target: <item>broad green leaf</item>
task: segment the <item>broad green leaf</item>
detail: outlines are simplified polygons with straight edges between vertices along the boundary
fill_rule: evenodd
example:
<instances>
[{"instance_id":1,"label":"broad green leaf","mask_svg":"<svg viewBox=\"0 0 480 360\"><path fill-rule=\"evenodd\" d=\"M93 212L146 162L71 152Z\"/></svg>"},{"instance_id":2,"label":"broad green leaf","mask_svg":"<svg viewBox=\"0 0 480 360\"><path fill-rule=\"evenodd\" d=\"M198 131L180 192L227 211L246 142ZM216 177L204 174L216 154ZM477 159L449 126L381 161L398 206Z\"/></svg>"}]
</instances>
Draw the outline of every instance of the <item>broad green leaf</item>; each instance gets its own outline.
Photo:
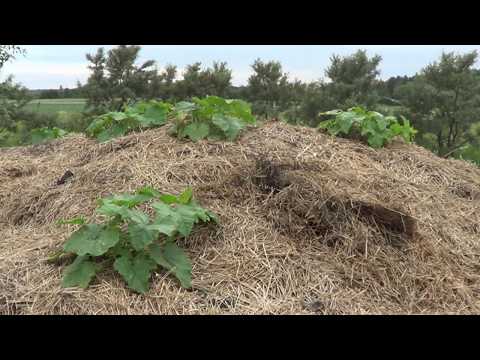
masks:
<instances>
[{"instance_id":1,"label":"broad green leaf","mask_svg":"<svg viewBox=\"0 0 480 360\"><path fill-rule=\"evenodd\" d=\"M124 219L127 220L131 221L138 224L147 224L150 220L148 216L149 215L147 215L141 211L134 209L125 209L125 215Z\"/></svg>"},{"instance_id":2,"label":"broad green leaf","mask_svg":"<svg viewBox=\"0 0 480 360\"><path fill-rule=\"evenodd\" d=\"M193 195L193 191L189 186L178 198L178 202L181 204L188 204L191 200Z\"/></svg>"},{"instance_id":3,"label":"broad green leaf","mask_svg":"<svg viewBox=\"0 0 480 360\"><path fill-rule=\"evenodd\" d=\"M152 194L149 194L147 189L144 188L139 191L146 190L142 193L138 193L133 195L131 194L120 194L108 197L100 200L101 204L111 203L120 206L126 206L130 208L141 204L153 198Z\"/></svg>"},{"instance_id":4,"label":"broad green leaf","mask_svg":"<svg viewBox=\"0 0 480 360\"><path fill-rule=\"evenodd\" d=\"M214 213L210 211L205 212L207 213L208 217L216 223L218 224L219 222L218 216Z\"/></svg>"},{"instance_id":5,"label":"broad green leaf","mask_svg":"<svg viewBox=\"0 0 480 360\"><path fill-rule=\"evenodd\" d=\"M129 224L128 228L129 240L135 250L141 250L153 242L158 236L158 231L154 230L146 225L138 224Z\"/></svg>"},{"instance_id":6,"label":"broad green leaf","mask_svg":"<svg viewBox=\"0 0 480 360\"><path fill-rule=\"evenodd\" d=\"M402 135L403 131L404 133L404 127L397 123L394 123L390 128L392 132L393 136Z\"/></svg>"},{"instance_id":7,"label":"broad green leaf","mask_svg":"<svg viewBox=\"0 0 480 360\"><path fill-rule=\"evenodd\" d=\"M179 221L178 220L178 215L174 214L173 216L163 217L157 217L154 221L154 223L147 226L149 230L155 230L170 237L174 235L176 233L178 226Z\"/></svg>"},{"instance_id":8,"label":"broad green leaf","mask_svg":"<svg viewBox=\"0 0 480 360\"><path fill-rule=\"evenodd\" d=\"M176 212L179 216L192 219L196 224L200 218L201 220L201 216L205 214L205 210L196 204L186 204L188 205L183 204L179 204L175 206L175 210Z\"/></svg>"},{"instance_id":9,"label":"broad green leaf","mask_svg":"<svg viewBox=\"0 0 480 360\"><path fill-rule=\"evenodd\" d=\"M398 123L397 122L397 121L395 117L393 116L385 116L384 118L387 122L387 123L391 125L392 124Z\"/></svg>"},{"instance_id":10,"label":"broad green leaf","mask_svg":"<svg viewBox=\"0 0 480 360\"><path fill-rule=\"evenodd\" d=\"M318 114L320 115L337 115L343 111L341 110L340 110L336 109L338 110L333 110L325 112L322 112Z\"/></svg>"},{"instance_id":11,"label":"broad green leaf","mask_svg":"<svg viewBox=\"0 0 480 360\"><path fill-rule=\"evenodd\" d=\"M382 115L375 117L377 131L383 132L384 131L387 129L388 122Z\"/></svg>"},{"instance_id":12,"label":"broad green leaf","mask_svg":"<svg viewBox=\"0 0 480 360\"><path fill-rule=\"evenodd\" d=\"M95 275L98 268L96 264L88 260L88 256L77 256L77 257L72 264L66 267L63 273L63 277L62 286L66 288L75 287L87 288L89 284Z\"/></svg>"},{"instance_id":13,"label":"broad green leaf","mask_svg":"<svg viewBox=\"0 0 480 360\"><path fill-rule=\"evenodd\" d=\"M129 235L122 232L120 241L113 247L109 250L109 255L111 255L114 257L125 256L129 256L131 255L130 248L125 246L125 242L130 240L129 239Z\"/></svg>"},{"instance_id":14,"label":"broad green leaf","mask_svg":"<svg viewBox=\"0 0 480 360\"><path fill-rule=\"evenodd\" d=\"M175 108L176 115L173 126L168 133L174 134L179 138L189 137L191 140L196 141L206 138L214 140L222 140L224 139L233 140L237 137L240 130L244 128L247 124L255 124L256 120L252 114L250 105L244 101L233 99L226 100L217 96L208 96L204 98L193 98L191 103L178 103Z\"/></svg>"},{"instance_id":15,"label":"broad green leaf","mask_svg":"<svg viewBox=\"0 0 480 360\"><path fill-rule=\"evenodd\" d=\"M196 104L189 102L181 101L183 102L179 102L175 105L174 110L177 112L190 112L196 109L197 108Z\"/></svg>"},{"instance_id":16,"label":"broad green leaf","mask_svg":"<svg viewBox=\"0 0 480 360\"><path fill-rule=\"evenodd\" d=\"M68 134L68 132L62 129L54 127L53 130L54 134L54 138L57 138L62 137Z\"/></svg>"},{"instance_id":17,"label":"broad green leaf","mask_svg":"<svg viewBox=\"0 0 480 360\"><path fill-rule=\"evenodd\" d=\"M332 125L333 121L334 120L326 120L328 121L323 121L318 124L317 128L322 129L327 129Z\"/></svg>"},{"instance_id":18,"label":"broad green leaf","mask_svg":"<svg viewBox=\"0 0 480 360\"><path fill-rule=\"evenodd\" d=\"M80 229L73 233L64 246L64 250L67 252L72 252L81 256L86 255L99 256L104 254L111 248L116 245L120 238L120 231L117 227L111 226L106 226L95 224L88 224L82 226Z\"/></svg>"},{"instance_id":19,"label":"broad green leaf","mask_svg":"<svg viewBox=\"0 0 480 360\"><path fill-rule=\"evenodd\" d=\"M108 128L114 120L110 113L107 114L103 115L102 115L94 119L88 127L87 126L86 132L89 136L98 138L98 136L103 130Z\"/></svg>"},{"instance_id":20,"label":"broad green leaf","mask_svg":"<svg viewBox=\"0 0 480 360\"><path fill-rule=\"evenodd\" d=\"M373 135L378 133L377 125L376 124L375 120L374 120L370 118L364 120L361 126L361 134L365 136L366 135L370 134Z\"/></svg>"},{"instance_id":21,"label":"broad green leaf","mask_svg":"<svg viewBox=\"0 0 480 360\"><path fill-rule=\"evenodd\" d=\"M390 129L392 132L392 136L396 136L399 135L407 142L411 142L415 135L417 131L411 127L409 121L403 117L402 116L403 124L404 125L400 125L397 121L392 125L391 125Z\"/></svg>"},{"instance_id":22,"label":"broad green leaf","mask_svg":"<svg viewBox=\"0 0 480 360\"><path fill-rule=\"evenodd\" d=\"M126 207L120 206L107 201L98 202L101 204L96 210L97 213L104 215L111 216L115 216L124 214L127 209Z\"/></svg>"},{"instance_id":23,"label":"broad green leaf","mask_svg":"<svg viewBox=\"0 0 480 360\"><path fill-rule=\"evenodd\" d=\"M358 121L358 115L357 115L353 113L346 112L339 114L336 119L336 123L338 124L339 128L339 129L342 133L347 134L349 133L352 126L355 121Z\"/></svg>"},{"instance_id":24,"label":"broad green leaf","mask_svg":"<svg viewBox=\"0 0 480 360\"><path fill-rule=\"evenodd\" d=\"M210 216L208 212L204 209L198 206L191 207L195 212L196 217L204 222L208 222L210 220Z\"/></svg>"},{"instance_id":25,"label":"broad green leaf","mask_svg":"<svg viewBox=\"0 0 480 360\"><path fill-rule=\"evenodd\" d=\"M149 287L149 279L152 271L156 266L155 262L143 253L138 253L135 257L127 256L121 256L115 260L114 265L115 270L119 272L125 280L130 288L137 292L142 293L142 294L147 292Z\"/></svg>"},{"instance_id":26,"label":"broad green leaf","mask_svg":"<svg viewBox=\"0 0 480 360\"><path fill-rule=\"evenodd\" d=\"M168 194L164 194L159 197L160 200L167 204L171 204L176 203L178 202L178 198L176 196Z\"/></svg>"},{"instance_id":27,"label":"broad green leaf","mask_svg":"<svg viewBox=\"0 0 480 360\"><path fill-rule=\"evenodd\" d=\"M105 142L112 139L120 136L124 136L133 127L137 126L139 124L131 123L127 117L121 121L110 121L107 123L102 124L100 132L95 134L95 136L99 142ZM117 114L118 115L111 115L114 116L121 116Z\"/></svg>"},{"instance_id":28,"label":"broad green leaf","mask_svg":"<svg viewBox=\"0 0 480 360\"><path fill-rule=\"evenodd\" d=\"M172 265L165 259L163 252L163 248L160 244L156 243L152 243L149 247L148 252L151 258L159 265L168 270L172 269Z\"/></svg>"},{"instance_id":29,"label":"broad green leaf","mask_svg":"<svg viewBox=\"0 0 480 360\"><path fill-rule=\"evenodd\" d=\"M416 132L410 125L408 121L402 115L403 125L400 125L394 116L385 116L380 113L373 111L368 111L361 107L351 107L348 111L334 111L323 114L336 114L336 118L321 123L318 127L322 129L327 129L331 135L337 135L340 133L351 134L354 125L357 129L359 125L361 135L366 137L369 145L376 148L384 146L386 142L390 141L393 137L399 135L403 137L407 142L411 141Z\"/></svg>"},{"instance_id":30,"label":"broad green leaf","mask_svg":"<svg viewBox=\"0 0 480 360\"><path fill-rule=\"evenodd\" d=\"M206 138L208 136L210 129L208 124L204 123L199 123L195 122L190 124L185 127L184 132L183 130L184 135L188 136L191 140L195 142L202 139Z\"/></svg>"},{"instance_id":31,"label":"broad green leaf","mask_svg":"<svg viewBox=\"0 0 480 360\"><path fill-rule=\"evenodd\" d=\"M180 282L183 288L191 288L191 276L192 266L190 260L184 251L173 242L167 242L164 246L163 251L163 255L166 261L171 265L170 269Z\"/></svg>"},{"instance_id":32,"label":"broad green leaf","mask_svg":"<svg viewBox=\"0 0 480 360\"><path fill-rule=\"evenodd\" d=\"M237 136L244 126L237 118L224 116L220 115L214 115L212 119L212 123L214 124L222 130L228 140L233 141Z\"/></svg>"},{"instance_id":33,"label":"broad green leaf","mask_svg":"<svg viewBox=\"0 0 480 360\"><path fill-rule=\"evenodd\" d=\"M48 127L41 127L43 128L39 128L31 130L31 142L34 144L42 143L43 142L49 140L60 138L68 134L68 132L64 130L57 127L50 128Z\"/></svg>"},{"instance_id":34,"label":"broad green leaf","mask_svg":"<svg viewBox=\"0 0 480 360\"><path fill-rule=\"evenodd\" d=\"M156 202L152 204L152 208L156 209L157 217L166 217L174 215L175 212L171 206L166 204L162 202Z\"/></svg>"},{"instance_id":35,"label":"broad green leaf","mask_svg":"<svg viewBox=\"0 0 480 360\"><path fill-rule=\"evenodd\" d=\"M251 114L251 106L246 102L242 100L238 100L225 100L226 106L226 113L241 120L246 123L254 124L256 121L255 117Z\"/></svg>"},{"instance_id":36,"label":"broad green leaf","mask_svg":"<svg viewBox=\"0 0 480 360\"><path fill-rule=\"evenodd\" d=\"M109 115L116 121L121 121L127 118L128 117L125 113L121 112L113 112Z\"/></svg>"},{"instance_id":37,"label":"broad green leaf","mask_svg":"<svg viewBox=\"0 0 480 360\"><path fill-rule=\"evenodd\" d=\"M130 221L140 224L147 224L149 221L149 217L141 211L134 209L130 209L124 206L116 205L112 203L107 202L102 205L96 210L100 214L111 216L120 216L123 220Z\"/></svg>"},{"instance_id":38,"label":"broad green leaf","mask_svg":"<svg viewBox=\"0 0 480 360\"><path fill-rule=\"evenodd\" d=\"M148 105L146 102L137 102L134 106L130 106L125 109L125 113L131 116L133 114L142 114L145 112Z\"/></svg>"},{"instance_id":39,"label":"broad green leaf","mask_svg":"<svg viewBox=\"0 0 480 360\"><path fill-rule=\"evenodd\" d=\"M218 219L216 215L212 212L203 208L197 203L193 200L189 205L191 209L195 212L197 218L205 222L212 220L217 223L218 223Z\"/></svg>"},{"instance_id":40,"label":"broad green leaf","mask_svg":"<svg viewBox=\"0 0 480 360\"><path fill-rule=\"evenodd\" d=\"M159 126L165 124L165 123L167 119L167 109L164 107L157 105L147 105L147 108L143 115L143 116L146 121L143 122L142 125L153 126Z\"/></svg>"},{"instance_id":41,"label":"broad green leaf","mask_svg":"<svg viewBox=\"0 0 480 360\"><path fill-rule=\"evenodd\" d=\"M156 263L174 274L181 283L182 287L187 288L191 288L191 274L192 268L191 263L186 253L173 242L168 242L162 246L158 244L152 244L149 249L150 256Z\"/></svg>"},{"instance_id":42,"label":"broad green leaf","mask_svg":"<svg viewBox=\"0 0 480 360\"><path fill-rule=\"evenodd\" d=\"M175 208L175 210L178 215L178 231L185 237L189 235L192 230L194 224L198 222L199 217L198 214L200 211L194 207L188 205L178 204Z\"/></svg>"},{"instance_id":43,"label":"broad green leaf","mask_svg":"<svg viewBox=\"0 0 480 360\"><path fill-rule=\"evenodd\" d=\"M59 220L57 223L57 224L62 225L70 224L75 225L84 225L86 222L85 218L81 217L77 217L69 220Z\"/></svg>"},{"instance_id":44,"label":"broad green leaf","mask_svg":"<svg viewBox=\"0 0 480 360\"><path fill-rule=\"evenodd\" d=\"M146 186L142 188L141 188L136 191L137 194L142 195L148 198L149 199L155 198L159 198L161 195L162 194L152 187Z\"/></svg>"},{"instance_id":45,"label":"broad green leaf","mask_svg":"<svg viewBox=\"0 0 480 360\"><path fill-rule=\"evenodd\" d=\"M385 136L380 133L373 133L375 134L370 134L368 137L368 144L374 148L379 148L383 146L385 142L386 139Z\"/></svg>"},{"instance_id":46,"label":"broad green leaf","mask_svg":"<svg viewBox=\"0 0 480 360\"><path fill-rule=\"evenodd\" d=\"M177 227L178 232L183 236L186 237L190 235L193 229L195 222L190 219L185 218L181 218L181 220L178 224Z\"/></svg>"}]
</instances>

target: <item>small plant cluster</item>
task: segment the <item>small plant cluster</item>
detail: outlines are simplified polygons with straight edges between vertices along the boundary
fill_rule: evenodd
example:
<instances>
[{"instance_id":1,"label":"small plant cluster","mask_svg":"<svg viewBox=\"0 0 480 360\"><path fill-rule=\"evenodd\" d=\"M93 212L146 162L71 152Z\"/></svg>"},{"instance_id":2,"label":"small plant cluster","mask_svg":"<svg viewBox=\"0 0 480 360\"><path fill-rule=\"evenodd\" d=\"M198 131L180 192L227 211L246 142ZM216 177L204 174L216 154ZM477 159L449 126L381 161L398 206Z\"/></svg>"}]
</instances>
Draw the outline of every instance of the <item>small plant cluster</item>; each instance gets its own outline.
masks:
<instances>
[{"instance_id":1,"label":"small plant cluster","mask_svg":"<svg viewBox=\"0 0 480 360\"><path fill-rule=\"evenodd\" d=\"M113 268L121 275L131 289L142 294L148 291L151 273L159 266L171 272L179 280L182 287L191 288L191 263L187 255L176 243L177 237L186 237L190 235L195 224L202 222L206 223L211 221L218 222L216 215L200 206L192 197L192 190L188 188L178 196L163 194L150 187L145 187L131 194L114 195L100 200L96 212L107 217L104 223L99 224L93 223L87 224L84 218L77 218L67 221L60 221L60 224L74 224L82 226L71 235L64 245L64 252L76 254L76 259L64 269L63 287L87 287L100 269L106 264L113 264ZM150 205L155 213L154 218L137 208L143 204Z\"/></svg>"},{"instance_id":2,"label":"small plant cluster","mask_svg":"<svg viewBox=\"0 0 480 360\"><path fill-rule=\"evenodd\" d=\"M116 137L123 136L131 131L161 126L165 124L167 120L167 116L173 105L163 102L153 101L141 102L133 106L126 107L123 112L110 112L96 117L86 129L86 134L91 137L95 138L100 142L104 142Z\"/></svg>"},{"instance_id":3,"label":"small plant cluster","mask_svg":"<svg viewBox=\"0 0 480 360\"><path fill-rule=\"evenodd\" d=\"M254 125L257 121L252 114L250 105L242 100L228 100L214 96L209 96L203 99L195 98L190 102L181 102L176 105L173 110L173 126L170 130L170 134L177 136L179 138L189 138L193 141L197 141L206 138L214 140L222 140L226 139L230 141L235 140L242 129L249 125Z\"/></svg>"},{"instance_id":4,"label":"small plant cluster","mask_svg":"<svg viewBox=\"0 0 480 360\"><path fill-rule=\"evenodd\" d=\"M206 138L220 140L226 139L231 141L235 140L241 130L249 124L255 124L255 119L252 115L250 105L242 100L228 100L214 96L209 96L202 99L198 98L193 98L192 102L181 101L175 105L164 102L153 101L140 103L132 107L126 107L123 112L109 112L94 119L86 131L88 136L93 137L102 142L124 135L133 130L163 126L170 119L173 125L169 133L179 138L188 138L194 142Z\"/></svg>"},{"instance_id":5,"label":"small plant cluster","mask_svg":"<svg viewBox=\"0 0 480 360\"><path fill-rule=\"evenodd\" d=\"M352 107L348 111L334 110L319 115L325 115L334 116L334 118L323 122L318 126L321 129L326 129L329 134L336 136L342 134L352 138L359 137L367 142L372 148L380 148L397 136L401 137L407 142L411 142L417 132L410 124L409 121L402 116L403 124L400 124L394 116L385 116L380 113L372 111L368 111L361 107Z\"/></svg>"},{"instance_id":6,"label":"small plant cluster","mask_svg":"<svg viewBox=\"0 0 480 360\"><path fill-rule=\"evenodd\" d=\"M34 144L38 144L51 140L60 138L68 134L68 132L64 130L57 127L50 128L46 127L31 130L31 143Z\"/></svg>"}]
</instances>

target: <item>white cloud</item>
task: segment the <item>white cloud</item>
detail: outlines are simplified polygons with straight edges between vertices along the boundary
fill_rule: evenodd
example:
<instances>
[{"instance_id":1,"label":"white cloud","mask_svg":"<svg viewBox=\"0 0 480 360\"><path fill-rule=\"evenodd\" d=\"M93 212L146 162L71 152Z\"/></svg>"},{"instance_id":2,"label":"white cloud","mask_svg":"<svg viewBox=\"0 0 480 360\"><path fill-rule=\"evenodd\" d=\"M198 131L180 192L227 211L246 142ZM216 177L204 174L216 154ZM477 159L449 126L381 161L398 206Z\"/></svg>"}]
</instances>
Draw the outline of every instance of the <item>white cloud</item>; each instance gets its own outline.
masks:
<instances>
[{"instance_id":1,"label":"white cloud","mask_svg":"<svg viewBox=\"0 0 480 360\"><path fill-rule=\"evenodd\" d=\"M32 89L39 88L56 88L61 85L64 87L75 87L78 80L84 82L88 78L89 72L86 63L62 63L40 62L36 62L25 60L21 60L6 64L2 70L2 75L14 74L15 80Z\"/></svg>"},{"instance_id":2,"label":"white cloud","mask_svg":"<svg viewBox=\"0 0 480 360\"><path fill-rule=\"evenodd\" d=\"M382 78L399 75L413 75L427 64L437 59L443 51L463 52L480 49L480 45L382 45L288 46L243 46L227 45L219 46L207 45L185 46L161 45L147 45L142 47L140 62L150 59L156 60L160 70L169 63L178 65L178 78L180 78L187 65L198 61L202 62L202 66L210 66L214 60L226 61L233 72L233 85L245 85L252 72L251 65L256 57L265 60L277 60L281 62L284 70L292 80L296 78L303 81L313 81L323 77L325 69L329 64L329 59L332 54L348 55L359 49L366 49L370 55L378 53L382 56L383 60L380 66ZM27 55L5 65L0 74L0 79L9 74L14 74L16 80L33 89L42 88L75 87L78 80L84 83L89 75L85 54L95 52L100 45L39 45L35 46L27 46ZM106 49L113 47L107 44Z\"/></svg>"}]
</instances>

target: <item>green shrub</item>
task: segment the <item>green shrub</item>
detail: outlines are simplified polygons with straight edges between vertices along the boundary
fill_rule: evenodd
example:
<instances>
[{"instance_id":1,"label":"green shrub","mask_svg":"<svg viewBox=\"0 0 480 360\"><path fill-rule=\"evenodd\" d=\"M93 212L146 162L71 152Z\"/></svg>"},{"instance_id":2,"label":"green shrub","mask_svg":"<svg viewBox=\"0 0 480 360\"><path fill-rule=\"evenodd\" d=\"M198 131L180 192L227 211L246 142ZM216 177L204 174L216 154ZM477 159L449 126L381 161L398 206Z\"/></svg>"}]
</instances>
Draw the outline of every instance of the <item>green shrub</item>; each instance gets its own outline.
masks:
<instances>
[{"instance_id":1,"label":"green shrub","mask_svg":"<svg viewBox=\"0 0 480 360\"><path fill-rule=\"evenodd\" d=\"M62 111L58 111L55 121L56 126L69 132L83 133L89 125L91 121L91 117L87 116L82 113L74 112Z\"/></svg>"},{"instance_id":2,"label":"green shrub","mask_svg":"<svg viewBox=\"0 0 480 360\"><path fill-rule=\"evenodd\" d=\"M413 127L411 127L409 121L402 116L403 124L400 124L394 116L385 116L377 112L367 110L361 107L353 107L347 111L335 110L320 114L321 115L334 116L334 118L320 123L318 127L321 129L326 129L329 134L337 136L342 134L350 138L355 138L359 137L368 143L371 147L378 148L382 147L396 136L400 136L407 142L411 142L417 132Z\"/></svg>"},{"instance_id":3,"label":"green shrub","mask_svg":"<svg viewBox=\"0 0 480 360\"><path fill-rule=\"evenodd\" d=\"M0 147L8 147L19 146L30 143L30 132L25 121L16 121L11 129L0 128Z\"/></svg>"},{"instance_id":4,"label":"green shrub","mask_svg":"<svg viewBox=\"0 0 480 360\"><path fill-rule=\"evenodd\" d=\"M8 130L4 128L0 128L0 147L7 147L16 146L20 144L20 140L18 134L14 132Z\"/></svg>"},{"instance_id":5,"label":"green shrub","mask_svg":"<svg viewBox=\"0 0 480 360\"><path fill-rule=\"evenodd\" d=\"M179 102L173 109L173 126L170 130L170 134L177 136L179 138L189 138L193 141L196 141L207 138L215 140L222 140L226 139L232 141L236 139L242 129L249 125L254 125L257 121L252 114L250 105L242 100L228 100L214 96L209 96L203 99L195 98L190 102Z\"/></svg>"},{"instance_id":6,"label":"green shrub","mask_svg":"<svg viewBox=\"0 0 480 360\"><path fill-rule=\"evenodd\" d=\"M467 144L461 148L455 153L455 157L464 160L471 162L479 166L480 166L480 147L471 144Z\"/></svg>"},{"instance_id":7,"label":"green shrub","mask_svg":"<svg viewBox=\"0 0 480 360\"><path fill-rule=\"evenodd\" d=\"M26 126L28 130L45 127L52 127L56 126L56 114L41 113L25 111L22 110L17 113L15 117L16 119L24 121Z\"/></svg>"},{"instance_id":8,"label":"green shrub","mask_svg":"<svg viewBox=\"0 0 480 360\"><path fill-rule=\"evenodd\" d=\"M179 196L162 194L150 187L145 187L132 194L123 194L111 196L100 200L97 213L106 216L105 222L98 224L87 224L82 217L59 223L81 225L80 229L73 233L64 245L64 252L77 254L76 260L64 270L63 287L78 287L86 288L102 265L110 264L121 275L132 290L141 293L148 291L151 272L160 266L171 272L185 288L191 287L191 263L184 251L175 242L176 238L189 236L195 224L202 222L218 221L216 215L200 206L192 197L192 189L187 189ZM136 207L150 203L150 207L155 211L154 219Z\"/></svg>"}]
</instances>

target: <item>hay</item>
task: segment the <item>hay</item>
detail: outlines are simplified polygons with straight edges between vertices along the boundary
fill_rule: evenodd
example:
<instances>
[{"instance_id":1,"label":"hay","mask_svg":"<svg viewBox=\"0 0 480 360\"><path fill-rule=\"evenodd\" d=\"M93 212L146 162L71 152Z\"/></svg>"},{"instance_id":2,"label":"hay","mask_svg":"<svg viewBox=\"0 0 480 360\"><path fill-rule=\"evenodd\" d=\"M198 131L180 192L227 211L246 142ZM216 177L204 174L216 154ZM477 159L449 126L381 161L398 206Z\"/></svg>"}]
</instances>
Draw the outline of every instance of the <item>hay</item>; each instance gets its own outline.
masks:
<instances>
[{"instance_id":1,"label":"hay","mask_svg":"<svg viewBox=\"0 0 480 360\"><path fill-rule=\"evenodd\" d=\"M182 142L168 136L163 128L130 135L105 144L98 144L82 136L72 136L43 145L0 150L0 313L16 314L313 314L480 313L480 169L461 161L442 159L415 145L395 144L380 150L371 149L357 142L330 138L311 129L292 127L274 121L244 134L238 142L230 143L202 141L198 143ZM62 265L47 262L49 255L59 248L74 228L55 226L56 220L82 215L94 221L96 199L112 193L131 191L148 184L168 193L178 193L190 184L199 203L219 214L221 224L217 227L202 227L182 243L193 260L193 290L183 290L165 271L153 275L150 292L143 297L129 291L120 277L112 271L103 272L87 290L60 288Z\"/></svg>"}]
</instances>

